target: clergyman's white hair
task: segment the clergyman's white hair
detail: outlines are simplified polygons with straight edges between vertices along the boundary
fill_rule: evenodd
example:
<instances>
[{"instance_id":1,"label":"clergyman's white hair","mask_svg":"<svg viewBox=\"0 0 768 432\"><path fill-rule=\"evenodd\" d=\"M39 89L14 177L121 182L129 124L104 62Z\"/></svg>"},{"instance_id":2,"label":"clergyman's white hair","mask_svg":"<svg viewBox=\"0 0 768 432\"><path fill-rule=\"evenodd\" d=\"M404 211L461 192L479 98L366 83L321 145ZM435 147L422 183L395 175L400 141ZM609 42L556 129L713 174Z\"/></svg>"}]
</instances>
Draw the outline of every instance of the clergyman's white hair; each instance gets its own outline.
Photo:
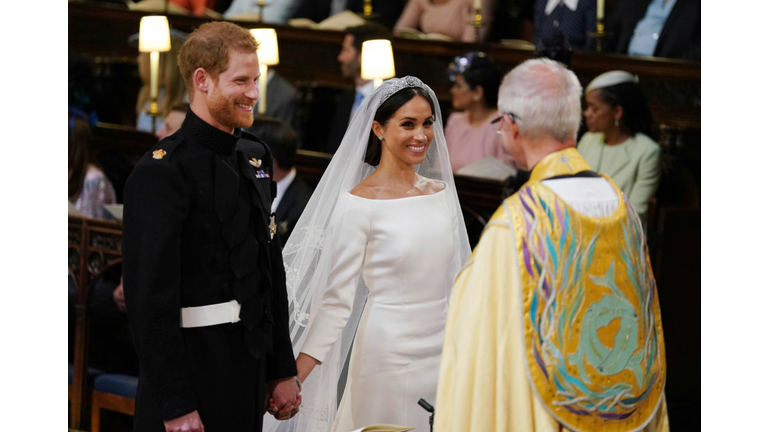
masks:
<instances>
[{"instance_id":1,"label":"clergyman's white hair","mask_svg":"<svg viewBox=\"0 0 768 432\"><path fill-rule=\"evenodd\" d=\"M531 59L517 66L505 76L499 90L498 108L500 112L515 114L519 118L517 122L521 135L532 138L551 137L559 141L575 140L581 119L581 101L582 87L574 73L558 62L547 59Z\"/></svg>"}]
</instances>

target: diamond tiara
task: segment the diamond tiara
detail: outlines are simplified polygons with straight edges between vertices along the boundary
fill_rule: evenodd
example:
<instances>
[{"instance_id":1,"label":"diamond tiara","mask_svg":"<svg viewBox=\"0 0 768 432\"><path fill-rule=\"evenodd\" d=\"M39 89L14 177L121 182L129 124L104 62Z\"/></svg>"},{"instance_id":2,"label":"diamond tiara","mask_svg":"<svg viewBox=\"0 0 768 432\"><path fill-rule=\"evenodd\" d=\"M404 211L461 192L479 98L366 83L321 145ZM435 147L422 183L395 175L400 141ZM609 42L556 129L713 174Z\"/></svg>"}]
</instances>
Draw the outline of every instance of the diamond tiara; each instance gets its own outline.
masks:
<instances>
[{"instance_id":1,"label":"diamond tiara","mask_svg":"<svg viewBox=\"0 0 768 432\"><path fill-rule=\"evenodd\" d=\"M382 87L387 86L383 90L382 98L380 103L384 102L391 96L404 88L417 87L425 89L429 89L422 81L415 77L411 76L406 76L404 77L391 79L383 83Z\"/></svg>"}]
</instances>

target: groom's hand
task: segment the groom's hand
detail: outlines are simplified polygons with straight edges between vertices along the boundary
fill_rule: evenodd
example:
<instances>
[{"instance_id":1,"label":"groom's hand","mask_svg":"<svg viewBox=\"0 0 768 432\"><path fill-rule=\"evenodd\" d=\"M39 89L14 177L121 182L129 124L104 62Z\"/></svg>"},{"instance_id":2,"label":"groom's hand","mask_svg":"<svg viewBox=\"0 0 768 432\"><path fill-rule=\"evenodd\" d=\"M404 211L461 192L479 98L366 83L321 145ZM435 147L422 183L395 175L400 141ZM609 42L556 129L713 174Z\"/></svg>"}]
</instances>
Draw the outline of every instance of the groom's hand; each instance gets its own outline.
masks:
<instances>
[{"instance_id":1,"label":"groom's hand","mask_svg":"<svg viewBox=\"0 0 768 432\"><path fill-rule=\"evenodd\" d=\"M299 394L300 390L298 385L293 377L289 377L271 383L272 390L268 402L268 412L273 415L279 420L284 420L290 418L298 412L298 407L301 402L301 398Z\"/></svg>"},{"instance_id":2,"label":"groom's hand","mask_svg":"<svg viewBox=\"0 0 768 432\"><path fill-rule=\"evenodd\" d=\"M279 410L273 403L274 400L270 399L270 403L269 410L272 415L278 420L287 420L291 418L296 415L299 411L299 407L303 398L300 394L293 405L286 406Z\"/></svg>"}]
</instances>

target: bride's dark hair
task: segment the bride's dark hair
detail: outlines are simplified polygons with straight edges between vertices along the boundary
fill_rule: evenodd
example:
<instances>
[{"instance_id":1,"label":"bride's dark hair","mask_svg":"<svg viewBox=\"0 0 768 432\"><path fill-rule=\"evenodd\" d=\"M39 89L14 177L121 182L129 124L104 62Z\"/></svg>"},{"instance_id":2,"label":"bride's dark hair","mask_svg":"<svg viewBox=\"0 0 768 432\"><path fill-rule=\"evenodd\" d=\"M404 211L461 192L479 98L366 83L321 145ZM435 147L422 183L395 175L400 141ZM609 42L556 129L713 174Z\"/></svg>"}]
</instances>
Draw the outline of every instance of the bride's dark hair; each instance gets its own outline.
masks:
<instances>
[{"instance_id":1,"label":"bride's dark hair","mask_svg":"<svg viewBox=\"0 0 768 432\"><path fill-rule=\"evenodd\" d=\"M420 96L424 98L430 105L433 117L435 113L435 108L432 100L429 94L425 89L418 87L407 87L395 93L380 105L375 114L374 120L384 127L396 112L404 105L415 97ZM364 161L372 166L378 166L381 158L381 142L371 128Z\"/></svg>"}]
</instances>

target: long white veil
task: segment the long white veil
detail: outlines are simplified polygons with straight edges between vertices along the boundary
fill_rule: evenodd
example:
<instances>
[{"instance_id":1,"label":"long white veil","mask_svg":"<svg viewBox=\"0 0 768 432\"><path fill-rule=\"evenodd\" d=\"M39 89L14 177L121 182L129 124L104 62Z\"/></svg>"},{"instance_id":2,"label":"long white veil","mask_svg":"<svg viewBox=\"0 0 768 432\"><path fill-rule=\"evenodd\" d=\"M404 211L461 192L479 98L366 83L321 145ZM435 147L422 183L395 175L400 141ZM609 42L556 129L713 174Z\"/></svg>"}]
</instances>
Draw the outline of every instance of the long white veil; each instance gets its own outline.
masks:
<instances>
[{"instance_id":1,"label":"long white veil","mask_svg":"<svg viewBox=\"0 0 768 432\"><path fill-rule=\"evenodd\" d=\"M451 169L438 100L432 90L417 78L408 76L386 81L364 100L355 114L339 147L314 192L283 251L289 304L290 330L295 356L299 353L327 287L327 281L331 268L331 256L338 236L333 231L339 229L340 209L346 208L347 192L377 169L363 161L374 117L379 106L394 93L406 87L421 87L429 93L435 110L434 139L424 162L416 168L417 174L444 182L447 186L448 208L455 222L453 232L456 252L450 269L434 269L456 276L471 252ZM301 411L290 421L277 421L269 414L265 414L263 430L269 432L326 432L331 429L337 409L337 384L352 343L367 295L367 290L361 276L358 285L351 317L341 336L328 353L323 363L315 367L303 385ZM450 289L446 289L446 296L450 296Z\"/></svg>"}]
</instances>

